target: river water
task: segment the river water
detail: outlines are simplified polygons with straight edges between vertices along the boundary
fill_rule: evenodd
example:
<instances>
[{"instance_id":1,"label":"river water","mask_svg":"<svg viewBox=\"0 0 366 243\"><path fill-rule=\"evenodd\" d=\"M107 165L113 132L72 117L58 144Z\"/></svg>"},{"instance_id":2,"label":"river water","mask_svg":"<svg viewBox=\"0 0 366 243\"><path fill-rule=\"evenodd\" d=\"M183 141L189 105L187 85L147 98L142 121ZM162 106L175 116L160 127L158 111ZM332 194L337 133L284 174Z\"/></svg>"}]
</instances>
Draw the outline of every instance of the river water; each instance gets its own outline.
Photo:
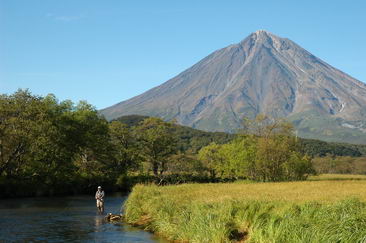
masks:
<instances>
[{"instance_id":1,"label":"river water","mask_svg":"<svg viewBox=\"0 0 366 243\"><path fill-rule=\"evenodd\" d=\"M158 239L152 234L127 225L123 223L109 223L104 220L105 215L101 215L97 212L93 196L74 196L72 197L38 198L4 199L0 201L0 242L50 242L54 243L59 242L95 242L106 243L123 242L130 243L143 242L151 243L153 242L166 243L163 239ZM105 213L112 213L119 214L121 210L121 205L127 197L116 194L112 196L106 195L105 204Z\"/></svg>"}]
</instances>

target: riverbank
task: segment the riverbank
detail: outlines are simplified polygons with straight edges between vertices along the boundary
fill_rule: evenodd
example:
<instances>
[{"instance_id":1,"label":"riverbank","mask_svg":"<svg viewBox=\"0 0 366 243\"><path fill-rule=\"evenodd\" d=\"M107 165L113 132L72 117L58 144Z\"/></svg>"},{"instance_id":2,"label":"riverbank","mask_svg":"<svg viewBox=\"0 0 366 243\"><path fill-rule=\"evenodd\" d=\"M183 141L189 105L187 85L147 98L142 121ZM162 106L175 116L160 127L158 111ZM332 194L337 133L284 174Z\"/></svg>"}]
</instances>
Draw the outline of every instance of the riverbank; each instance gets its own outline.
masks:
<instances>
[{"instance_id":1,"label":"riverbank","mask_svg":"<svg viewBox=\"0 0 366 243\"><path fill-rule=\"evenodd\" d=\"M73 178L67 181L61 181L57 183L50 183L37 181L37 179L27 178L22 180L18 179L7 179L0 176L0 192L1 190L0 198L34 197L45 196L64 196L85 194L89 195L95 193L97 187L100 185L109 193L114 192L121 192L125 193L130 192L134 185L139 184L157 184L161 185L189 183L208 183L228 181L223 179L211 178L207 176L197 176L186 174L171 174L162 176L146 175L122 175L116 179L105 177L81 177Z\"/></svg>"},{"instance_id":2,"label":"riverbank","mask_svg":"<svg viewBox=\"0 0 366 243\"><path fill-rule=\"evenodd\" d=\"M59 181L56 183L51 183L47 181L40 182L37 178L15 179L7 179L0 177L0 190L1 192L0 199L7 198L34 197L41 197L46 196L50 197L59 196L65 196L85 194L94 194L98 186L101 185L109 192L126 192L130 190L130 188L124 188L116 185L115 181L111 180L107 178L75 178L65 181Z\"/></svg>"},{"instance_id":3,"label":"riverbank","mask_svg":"<svg viewBox=\"0 0 366 243\"><path fill-rule=\"evenodd\" d=\"M325 180L323 175L319 181L312 177L312 181L275 183L247 183L189 184L160 187L152 185L145 186L141 185L135 186L124 206L125 210L125 218L128 223L141 226L147 230L155 232L169 239L184 242L311 242L362 242L366 237L366 180Z\"/></svg>"}]
</instances>

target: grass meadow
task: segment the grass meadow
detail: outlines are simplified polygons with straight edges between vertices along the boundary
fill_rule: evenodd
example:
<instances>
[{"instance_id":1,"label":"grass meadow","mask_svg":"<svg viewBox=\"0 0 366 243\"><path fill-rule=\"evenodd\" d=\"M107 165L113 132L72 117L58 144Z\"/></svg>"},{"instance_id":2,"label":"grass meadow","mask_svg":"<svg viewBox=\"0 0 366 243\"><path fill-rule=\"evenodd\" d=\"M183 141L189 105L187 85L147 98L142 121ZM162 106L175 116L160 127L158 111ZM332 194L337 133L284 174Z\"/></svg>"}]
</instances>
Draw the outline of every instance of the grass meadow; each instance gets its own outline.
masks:
<instances>
[{"instance_id":1,"label":"grass meadow","mask_svg":"<svg viewBox=\"0 0 366 243\"><path fill-rule=\"evenodd\" d=\"M154 185L139 185L135 186L124 206L125 212L125 221L161 235L170 240L177 242L298 242L366 242L366 176L350 175L321 175L311 178L307 181L270 183L254 183L247 181L231 183L199 184L188 184L165 186L161 187Z\"/></svg>"}]
</instances>

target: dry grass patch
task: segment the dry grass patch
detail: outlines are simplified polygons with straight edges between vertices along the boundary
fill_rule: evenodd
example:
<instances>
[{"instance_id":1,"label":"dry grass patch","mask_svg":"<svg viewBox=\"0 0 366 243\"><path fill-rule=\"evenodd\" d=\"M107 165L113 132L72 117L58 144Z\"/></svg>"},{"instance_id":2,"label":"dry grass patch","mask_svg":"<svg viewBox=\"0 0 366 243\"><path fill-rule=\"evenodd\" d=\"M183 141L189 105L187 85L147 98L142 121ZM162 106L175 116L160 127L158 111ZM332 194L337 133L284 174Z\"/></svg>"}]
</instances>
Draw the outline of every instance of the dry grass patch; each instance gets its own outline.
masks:
<instances>
[{"instance_id":1,"label":"dry grass patch","mask_svg":"<svg viewBox=\"0 0 366 243\"><path fill-rule=\"evenodd\" d=\"M149 220L142 225L145 229L155 232L173 241L213 243L234 242L251 242L262 243L266 242L291 243L316 243L323 242L330 243L337 242L341 243L366 242L366 180L350 178L346 176L333 180L326 179L335 177L332 175L323 175L311 181L271 183L252 183L244 181L233 183L203 184L188 184L160 187L153 185L139 185L135 186L125 205L125 217L128 223L134 224L142 222L147 216Z\"/></svg>"},{"instance_id":2,"label":"dry grass patch","mask_svg":"<svg viewBox=\"0 0 366 243\"><path fill-rule=\"evenodd\" d=\"M366 201L366 180L322 180L320 181L286 182L272 183L229 183L207 184L187 184L172 186L160 187L159 190L162 196L166 195L178 201L182 201L193 200L197 202L218 202L228 200L246 200L281 201L304 202L311 201L328 202L346 199L356 197Z\"/></svg>"}]
</instances>

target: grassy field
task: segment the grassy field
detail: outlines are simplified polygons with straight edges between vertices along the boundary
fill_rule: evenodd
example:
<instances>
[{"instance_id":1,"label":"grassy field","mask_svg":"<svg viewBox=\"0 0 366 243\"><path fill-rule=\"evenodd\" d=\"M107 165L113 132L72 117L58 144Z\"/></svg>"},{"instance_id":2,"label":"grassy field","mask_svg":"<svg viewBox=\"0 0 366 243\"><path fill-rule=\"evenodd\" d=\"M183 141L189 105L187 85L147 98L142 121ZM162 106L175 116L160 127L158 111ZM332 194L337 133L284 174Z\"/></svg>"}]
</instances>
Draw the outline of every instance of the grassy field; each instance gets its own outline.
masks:
<instances>
[{"instance_id":1,"label":"grassy field","mask_svg":"<svg viewBox=\"0 0 366 243\"><path fill-rule=\"evenodd\" d=\"M128 223L142 226L147 230L155 232L171 240L181 242L318 242L366 242L366 176L339 175L321 175L302 182L260 183L243 182L215 184L188 184L160 187L153 185L139 185L135 186L125 205L125 218Z\"/></svg>"}]
</instances>

